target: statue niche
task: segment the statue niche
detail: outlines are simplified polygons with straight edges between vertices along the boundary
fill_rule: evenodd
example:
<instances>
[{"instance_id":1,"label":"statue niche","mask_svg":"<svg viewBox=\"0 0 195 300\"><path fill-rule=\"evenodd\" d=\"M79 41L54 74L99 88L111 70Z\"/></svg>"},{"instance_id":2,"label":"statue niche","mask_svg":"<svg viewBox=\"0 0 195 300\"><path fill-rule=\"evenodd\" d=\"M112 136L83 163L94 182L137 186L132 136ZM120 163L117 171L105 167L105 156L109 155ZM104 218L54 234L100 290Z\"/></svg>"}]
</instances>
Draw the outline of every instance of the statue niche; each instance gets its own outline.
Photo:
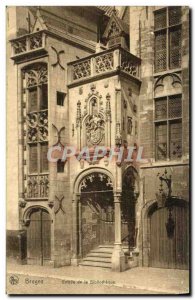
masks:
<instances>
[{"instance_id":1,"label":"statue niche","mask_svg":"<svg viewBox=\"0 0 195 300\"><path fill-rule=\"evenodd\" d=\"M97 145L103 142L104 142L105 130L105 123L103 114L99 111L98 106L98 99L95 97L93 97L90 101L89 109L89 113L85 120L86 142L86 143L88 146L93 145Z\"/></svg>"}]
</instances>

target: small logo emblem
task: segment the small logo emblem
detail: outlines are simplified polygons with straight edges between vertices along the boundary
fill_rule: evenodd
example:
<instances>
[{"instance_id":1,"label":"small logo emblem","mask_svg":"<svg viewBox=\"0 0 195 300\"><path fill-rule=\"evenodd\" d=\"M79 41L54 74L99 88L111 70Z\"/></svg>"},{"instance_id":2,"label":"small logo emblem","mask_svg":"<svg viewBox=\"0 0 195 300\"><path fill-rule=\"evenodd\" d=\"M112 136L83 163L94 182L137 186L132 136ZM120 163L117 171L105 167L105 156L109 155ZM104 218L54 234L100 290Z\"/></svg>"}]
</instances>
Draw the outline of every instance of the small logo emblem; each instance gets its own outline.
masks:
<instances>
[{"instance_id":1,"label":"small logo emblem","mask_svg":"<svg viewBox=\"0 0 195 300\"><path fill-rule=\"evenodd\" d=\"M18 276L14 275L12 275L11 277L10 275L9 281L11 285L17 285L19 283L19 279Z\"/></svg>"}]
</instances>

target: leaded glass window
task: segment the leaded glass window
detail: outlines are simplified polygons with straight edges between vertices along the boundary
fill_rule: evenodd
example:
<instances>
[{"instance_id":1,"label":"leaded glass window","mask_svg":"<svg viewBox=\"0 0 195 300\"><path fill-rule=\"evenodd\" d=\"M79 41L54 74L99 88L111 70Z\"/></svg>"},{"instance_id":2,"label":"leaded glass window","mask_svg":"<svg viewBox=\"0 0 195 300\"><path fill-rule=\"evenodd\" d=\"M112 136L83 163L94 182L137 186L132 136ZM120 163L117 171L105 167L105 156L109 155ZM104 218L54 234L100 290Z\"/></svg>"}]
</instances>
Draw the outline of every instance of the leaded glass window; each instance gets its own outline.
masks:
<instances>
[{"instance_id":1,"label":"leaded glass window","mask_svg":"<svg viewBox=\"0 0 195 300\"><path fill-rule=\"evenodd\" d=\"M174 25L178 25L181 21L181 7L179 6L173 7L175 6L171 7L173 6L169 7L169 24L170 26Z\"/></svg>"},{"instance_id":2,"label":"leaded glass window","mask_svg":"<svg viewBox=\"0 0 195 300\"><path fill-rule=\"evenodd\" d=\"M155 118L156 120L160 119L160 120L168 118L167 117L167 98L165 97L161 98L160 98L155 101Z\"/></svg>"},{"instance_id":3,"label":"leaded glass window","mask_svg":"<svg viewBox=\"0 0 195 300\"><path fill-rule=\"evenodd\" d=\"M167 13L166 8L162 9L161 9L155 12L154 25L156 30L163 29L161 28L166 28L167 24Z\"/></svg>"},{"instance_id":4,"label":"leaded glass window","mask_svg":"<svg viewBox=\"0 0 195 300\"><path fill-rule=\"evenodd\" d=\"M182 35L181 20L182 15L181 12L181 7L166 7L168 8L161 9L154 12L154 18L155 40L155 72L159 72L164 71L169 69L173 69L181 67L181 39Z\"/></svg>"},{"instance_id":5,"label":"leaded glass window","mask_svg":"<svg viewBox=\"0 0 195 300\"><path fill-rule=\"evenodd\" d=\"M164 30L162 31L158 31L155 36L155 66L156 70L161 71L166 70L167 60L167 38L166 31Z\"/></svg>"},{"instance_id":6,"label":"leaded glass window","mask_svg":"<svg viewBox=\"0 0 195 300\"><path fill-rule=\"evenodd\" d=\"M174 95L166 97L163 97L155 99L155 130L156 158L157 160L176 159L180 159L182 156L182 95L181 94L177 95Z\"/></svg>"},{"instance_id":7,"label":"leaded glass window","mask_svg":"<svg viewBox=\"0 0 195 300\"><path fill-rule=\"evenodd\" d=\"M163 160L167 158L167 124L165 123L159 123L157 124L156 125L156 147L157 159L159 160Z\"/></svg>"},{"instance_id":8,"label":"leaded glass window","mask_svg":"<svg viewBox=\"0 0 195 300\"><path fill-rule=\"evenodd\" d=\"M181 27L177 28L170 29L169 34L169 48L170 46L169 55L169 63L170 69L173 69L178 67L181 66Z\"/></svg>"},{"instance_id":9,"label":"leaded glass window","mask_svg":"<svg viewBox=\"0 0 195 300\"><path fill-rule=\"evenodd\" d=\"M179 122L170 122L169 128L170 146L170 158L173 159L177 159L182 157L182 140L181 136L182 130L182 125L181 121L177 121Z\"/></svg>"},{"instance_id":10,"label":"leaded glass window","mask_svg":"<svg viewBox=\"0 0 195 300\"><path fill-rule=\"evenodd\" d=\"M169 118L178 118L182 117L182 102L181 95L173 95L175 96L170 96L169 99L168 103L169 105Z\"/></svg>"}]
</instances>

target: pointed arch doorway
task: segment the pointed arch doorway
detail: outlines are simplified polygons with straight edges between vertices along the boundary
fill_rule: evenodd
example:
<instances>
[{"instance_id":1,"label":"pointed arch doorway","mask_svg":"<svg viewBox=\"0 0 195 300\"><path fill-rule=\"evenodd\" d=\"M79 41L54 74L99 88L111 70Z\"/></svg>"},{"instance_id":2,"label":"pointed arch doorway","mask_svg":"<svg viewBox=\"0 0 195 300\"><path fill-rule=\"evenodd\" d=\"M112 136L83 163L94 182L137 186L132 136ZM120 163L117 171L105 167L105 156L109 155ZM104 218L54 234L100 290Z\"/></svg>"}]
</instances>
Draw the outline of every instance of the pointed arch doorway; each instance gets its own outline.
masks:
<instances>
[{"instance_id":1,"label":"pointed arch doorway","mask_svg":"<svg viewBox=\"0 0 195 300\"><path fill-rule=\"evenodd\" d=\"M115 239L114 216L114 204L113 187L111 179L106 174L93 172L89 174L81 181L80 190L80 204L81 208L80 219L81 242L82 255L83 257L93 249L100 245L113 245Z\"/></svg>"}]
</instances>

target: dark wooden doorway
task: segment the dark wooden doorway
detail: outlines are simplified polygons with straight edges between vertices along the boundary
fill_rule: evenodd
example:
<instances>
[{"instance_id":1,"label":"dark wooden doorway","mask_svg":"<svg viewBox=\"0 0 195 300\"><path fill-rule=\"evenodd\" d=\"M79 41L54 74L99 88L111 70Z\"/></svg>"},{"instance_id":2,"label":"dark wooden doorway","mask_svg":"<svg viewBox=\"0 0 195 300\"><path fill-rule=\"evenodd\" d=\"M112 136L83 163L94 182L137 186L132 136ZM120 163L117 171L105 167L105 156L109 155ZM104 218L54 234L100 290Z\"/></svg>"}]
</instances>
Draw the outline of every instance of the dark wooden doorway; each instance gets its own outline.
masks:
<instances>
[{"instance_id":1,"label":"dark wooden doorway","mask_svg":"<svg viewBox=\"0 0 195 300\"><path fill-rule=\"evenodd\" d=\"M123 176L122 195L121 208L122 216L121 214L122 220L122 233L121 231L123 245L129 246L129 250L134 249L136 246L136 233L137 235L136 226L136 203L138 194L136 190L137 180L137 175L138 177L136 170L132 167L128 167L125 171Z\"/></svg>"},{"instance_id":2,"label":"dark wooden doorway","mask_svg":"<svg viewBox=\"0 0 195 300\"><path fill-rule=\"evenodd\" d=\"M49 264L51 260L51 220L48 212L45 210L41 208L36 208L38 209L33 209L31 214L30 215L30 223L27 230L27 254L28 264L45 265Z\"/></svg>"},{"instance_id":3,"label":"dark wooden doorway","mask_svg":"<svg viewBox=\"0 0 195 300\"><path fill-rule=\"evenodd\" d=\"M150 265L152 267L164 268L177 269L188 269L189 265L189 221L188 206L184 205L180 204L181 205L173 205L170 207L164 207L157 209L151 214L150 221Z\"/></svg>"}]
</instances>

